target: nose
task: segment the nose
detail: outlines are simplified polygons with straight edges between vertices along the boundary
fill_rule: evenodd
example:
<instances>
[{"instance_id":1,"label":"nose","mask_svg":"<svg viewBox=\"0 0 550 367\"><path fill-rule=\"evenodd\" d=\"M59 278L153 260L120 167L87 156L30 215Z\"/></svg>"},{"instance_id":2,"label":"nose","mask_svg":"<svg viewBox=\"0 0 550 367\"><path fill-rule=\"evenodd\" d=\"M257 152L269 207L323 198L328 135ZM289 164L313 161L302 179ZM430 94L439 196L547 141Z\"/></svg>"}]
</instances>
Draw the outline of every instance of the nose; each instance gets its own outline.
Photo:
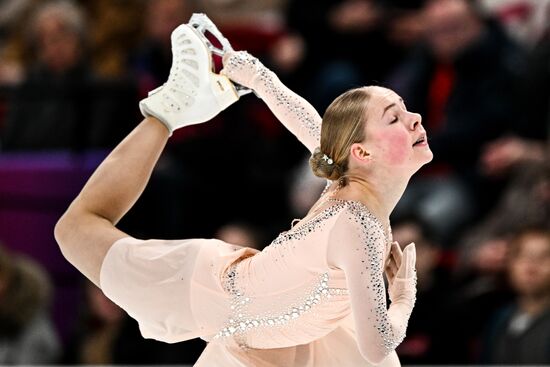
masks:
<instances>
[{"instance_id":1,"label":"nose","mask_svg":"<svg viewBox=\"0 0 550 367\"><path fill-rule=\"evenodd\" d=\"M410 128L413 132L415 130L421 125L422 119L421 115L417 113L409 113L411 114L410 121Z\"/></svg>"}]
</instances>

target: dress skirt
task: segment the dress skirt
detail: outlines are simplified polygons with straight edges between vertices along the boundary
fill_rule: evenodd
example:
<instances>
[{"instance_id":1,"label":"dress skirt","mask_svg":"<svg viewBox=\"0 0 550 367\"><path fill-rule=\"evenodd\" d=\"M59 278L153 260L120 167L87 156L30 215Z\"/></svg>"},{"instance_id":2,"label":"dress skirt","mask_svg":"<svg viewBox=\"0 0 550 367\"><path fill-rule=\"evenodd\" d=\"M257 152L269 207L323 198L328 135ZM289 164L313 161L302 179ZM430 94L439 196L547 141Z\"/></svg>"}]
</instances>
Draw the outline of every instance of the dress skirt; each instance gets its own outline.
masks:
<instances>
[{"instance_id":1,"label":"dress skirt","mask_svg":"<svg viewBox=\"0 0 550 367\"><path fill-rule=\"evenodd\" d=\"M101 268L100 277L100 286L105 295L122 308L138 322L143 337L173 343L199 337L208 341L225 326L229 316L231 296L224 291L222 284L222 277L225 270L238 259L254 255L259 250L230 244L214 239L160 240L143 240L127 237L115 242L106 255Z\"/></svg>"}]
</instances>

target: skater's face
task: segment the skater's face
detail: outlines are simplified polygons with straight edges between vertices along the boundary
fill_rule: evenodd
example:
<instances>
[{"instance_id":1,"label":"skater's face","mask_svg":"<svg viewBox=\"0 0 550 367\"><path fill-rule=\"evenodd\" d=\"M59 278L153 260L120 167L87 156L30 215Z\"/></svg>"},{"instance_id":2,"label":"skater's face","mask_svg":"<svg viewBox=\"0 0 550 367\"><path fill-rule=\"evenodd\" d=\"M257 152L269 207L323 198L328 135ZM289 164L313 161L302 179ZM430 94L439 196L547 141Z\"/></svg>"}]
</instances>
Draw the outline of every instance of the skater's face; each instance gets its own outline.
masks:
<instances>
[{"instance_id":1,"label":"skater's face","mask_svg":"<svg viewBox=\"0 0 550 367\"><path fill-rule=\"evenodd\" d=\"M431 161L433 156L428 144L426 132L421 123L422 119L419 114L408 111L402 98L391 90L381 87L369 87L372 95L368 105L365 127L365 138L363 142L351 145L351 153L358 162L371 166L376 165L396 169L396 168L405 170L412 175L423 165Z\"/></svg>"}]
</instances>

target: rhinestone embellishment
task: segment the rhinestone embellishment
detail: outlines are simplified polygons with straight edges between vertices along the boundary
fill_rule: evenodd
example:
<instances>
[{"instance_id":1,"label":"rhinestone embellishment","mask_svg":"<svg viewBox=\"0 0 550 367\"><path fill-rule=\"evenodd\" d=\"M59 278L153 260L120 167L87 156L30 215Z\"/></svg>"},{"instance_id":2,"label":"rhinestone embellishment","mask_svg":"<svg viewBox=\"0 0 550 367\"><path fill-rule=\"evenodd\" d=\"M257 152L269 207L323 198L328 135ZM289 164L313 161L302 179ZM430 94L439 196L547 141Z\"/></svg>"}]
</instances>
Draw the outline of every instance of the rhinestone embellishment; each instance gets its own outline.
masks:
<instances>
[{"instance_id":1,"label":"rhinestone embellishment","mask_svg":"<svg viewBox=\"0 0 550 367\"><path fill-rule=\"evenodd\" d=\"M314 112L307 109L302 100L295 96L287 94L289 92L276 84L277 78L276 74L271 71L262 64L253 56L243 51L238 57L230 58L226 67L231 70L240 71L247 70L249 75L253 76L254 79L255 89L261 88L263 94L268 98L273 98L277 106L284 106L284 113L289 116L298 120L301 129L304 129L313 141L319 142L321 134L321 118ZM286 119L279 118L283 123Z\"/></svg>"},{"instance_id":2,"label":"rhinestone embellishment","mask_svg":"<svg viewBox=\"0 0 550 367\"><path fill-rule=\"evenodd\" d=\"M252 328L264 327L281 326L286 324L292 320L298 318L303 314L307 312L318 304L324 299L330 298L334 295L347 295L349 290L342 288L329 288L328 283L329 277L327 272L321 274L319 280L314 289L306 298L302 303L291 306L282 314L265 317L254 316L250 317L246 317L246 306L251 302L250 298L243 295L235 286L236 269L239 264L235 264L230 267L225 278L226 282L223 287L230 292L234 297L231 304L231 309L234 317L229 320L229 325L221 330L215 337L216 338L232 336L236 334L241 334Z\"/></svg>"}]
</instances>

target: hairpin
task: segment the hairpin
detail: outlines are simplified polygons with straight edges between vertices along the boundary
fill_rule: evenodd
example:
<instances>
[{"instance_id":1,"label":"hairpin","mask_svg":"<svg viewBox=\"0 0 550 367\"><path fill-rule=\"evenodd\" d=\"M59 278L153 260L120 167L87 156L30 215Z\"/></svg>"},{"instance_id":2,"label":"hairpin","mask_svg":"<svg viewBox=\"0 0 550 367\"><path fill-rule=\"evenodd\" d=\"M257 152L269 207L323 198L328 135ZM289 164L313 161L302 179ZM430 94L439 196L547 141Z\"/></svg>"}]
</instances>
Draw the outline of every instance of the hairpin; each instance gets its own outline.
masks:
<instances>
[{"instance_id":1,"label":"hairpin","mask_svg":"<svg viewBox=\"0 0 550 367\"><path fill-rule=\"evenodd\" d=\"M325 153L322 158L324 160L328 163L327 164L331 165L333 164L333 160L328 156Z\"/></svg>"}]
</instances>

